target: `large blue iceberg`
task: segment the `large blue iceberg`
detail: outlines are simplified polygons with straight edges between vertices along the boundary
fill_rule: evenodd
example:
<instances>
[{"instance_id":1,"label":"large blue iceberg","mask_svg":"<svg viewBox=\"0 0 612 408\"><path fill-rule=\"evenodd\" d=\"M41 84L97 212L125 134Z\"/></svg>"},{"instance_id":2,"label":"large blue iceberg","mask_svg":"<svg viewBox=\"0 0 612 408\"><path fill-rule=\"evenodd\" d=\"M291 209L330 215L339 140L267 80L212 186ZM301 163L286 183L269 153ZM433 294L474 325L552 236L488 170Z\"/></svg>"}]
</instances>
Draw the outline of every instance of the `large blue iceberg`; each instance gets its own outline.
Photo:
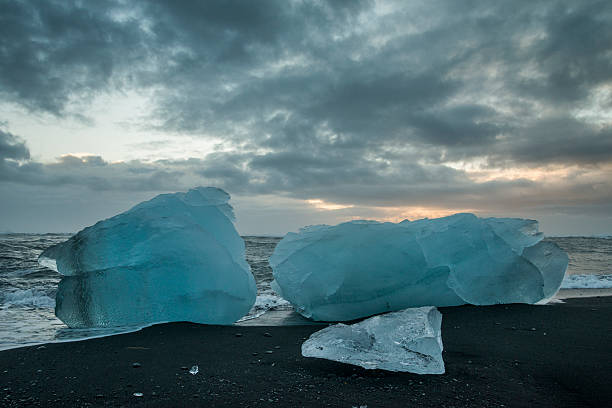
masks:
<instances>
[{"instance_id":1,"label":"large blue iceberg","mask_svg":"<svg viewBox=\"0 0 612 408\"><path fill-rule=\"evenodd\" d=\"M472 214L458 214L448 217L396 223L383 223L372 221L354 221L332 226L321 225L303 228L297 233L289 233L278 244L270 260L274 276L273 289L291 303L299 313L311 319L323 321L344 321L386 312L421 306L449 306L465 304L486 305L502 303L534 303L553 296L559 290L568 262L568 257L555 243L544 241L535 220L504 218L479 218Z\"/></svg>"},{"instance_id":2,"label":"large blue iceberg","mask_svg":"<svg viewBox=\"0 0 612 408\"><path fill-rule=\"evenodd\" d=\"M234 217L232 208L228 203L230 197L223 189L198 187L185 193L164 194L142 203L123 213L84 229L66 241L43 252L40 259L41 264L54 267L64 276L60 282L56 298L56 315L70 327L98 327L132 325L166 321L187 321L212 324L231 324L249 312L256 298L255 282L245 258L245 247L233 224Z\"/></svg>"}]
</instances>

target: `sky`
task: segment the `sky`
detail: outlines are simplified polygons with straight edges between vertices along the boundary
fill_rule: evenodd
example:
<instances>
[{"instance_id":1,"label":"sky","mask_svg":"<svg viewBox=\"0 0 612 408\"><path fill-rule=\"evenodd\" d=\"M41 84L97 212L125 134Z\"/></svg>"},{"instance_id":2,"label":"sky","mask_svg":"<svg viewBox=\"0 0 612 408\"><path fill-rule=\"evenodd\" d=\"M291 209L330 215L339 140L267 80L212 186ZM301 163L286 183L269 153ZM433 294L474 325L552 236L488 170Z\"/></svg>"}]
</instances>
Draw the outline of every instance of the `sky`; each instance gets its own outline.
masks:
<instances>
[{"instance_id":1,"label":"sky","mask_svg":"<svg viewBox=\"0 0 612 408\"><path fill-rule=\"evenodd\" d=\"M120 0L74 1L0 0L0 232L72 232L125 210L160 193L183 191L195 186L218 186L231 194L240 234L281 235L306 225L368 219L394 222L470 211L480 216L536 218L547 235L612 234L612 1L492 1L487 0L359 1L168 1Z\"/></svg>"}]
</instances>

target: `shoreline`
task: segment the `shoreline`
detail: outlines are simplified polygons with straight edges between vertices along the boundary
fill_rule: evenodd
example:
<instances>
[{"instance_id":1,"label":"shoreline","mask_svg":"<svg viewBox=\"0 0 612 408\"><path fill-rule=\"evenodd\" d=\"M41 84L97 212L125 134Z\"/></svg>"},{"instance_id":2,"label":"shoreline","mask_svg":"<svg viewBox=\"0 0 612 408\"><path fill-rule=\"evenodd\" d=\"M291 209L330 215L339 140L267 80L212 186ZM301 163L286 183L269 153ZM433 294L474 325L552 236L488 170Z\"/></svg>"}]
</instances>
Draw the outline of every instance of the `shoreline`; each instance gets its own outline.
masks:
<instances>
[{"instance_id":1,"label":"shoreline","mask_svg":"<svg viewBox=\"0 0 612 408\"><path fill-rule=\"evenodd\" d=\"M569 289L560 289L557 293L552 299L561 300L594 297L599 297L612 296L612 288L571 288Z\"/></svg>"},{"instance_id":2,"label":"shoreline","mask_svg":"<svg viewBox=\"0 0 612 408\"><path fill-rule=\"evenodd\" d=\"M329 324L329 322L317 322L308 319L291 309L287 310L279 310L271 309L254 318L236 321L232 326L285 326ZM97 334L89 336L59 339L15 345L7 348L0 348L0 352L7 350L12 350L25 347L31 347L49 344L75 342L137 332L149 327L156 325L163 324L169 322L156 322L140 326L121 328L107 328L110 333ZM612 288L573 288L569 289L560 289L555 296L544 303L538 303L535 305L549 305L563 303L568 299L575 299L593 297L599 297L612 296ZM91 330L97 330L104 331L105 328L95 328Z\"/></svg>"},{"instance_id":3,"label":"shoreline","mask_svg":"<svg viewBox=\"0 0 612 408\"><path fill-rule=\"evenodd\" d=\"M154 325L135 332L72 342L55 343L0 351L0 370L3 379L0 391L0 406L111 406L132 405L155 406L364 406L504 406L508 407L559 406L603 406L612 399L608 376L612 369L612 331L608 329L612 316L612 296L565 299L563 303L546 305L526 305L464 306L439 308L443 316L442 333L446 375L421 375L370 370L330 361L301 357L300 346L308 336L326 325L317 323L279 326L211 326L188 323L168 323ZM194 365L199 365L199 374L191 375L187 370Z\"/></svg>"}]
</instances>

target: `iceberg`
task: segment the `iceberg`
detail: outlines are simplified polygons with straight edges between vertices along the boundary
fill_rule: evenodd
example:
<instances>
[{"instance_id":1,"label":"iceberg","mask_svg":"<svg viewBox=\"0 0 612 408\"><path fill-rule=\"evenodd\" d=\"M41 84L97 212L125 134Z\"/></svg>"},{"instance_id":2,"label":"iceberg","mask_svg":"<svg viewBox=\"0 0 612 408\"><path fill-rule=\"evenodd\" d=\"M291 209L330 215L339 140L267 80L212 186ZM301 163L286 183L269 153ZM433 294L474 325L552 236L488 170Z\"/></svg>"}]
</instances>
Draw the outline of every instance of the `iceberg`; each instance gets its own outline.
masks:
<instances>
[{"instance_id":1,"label":"iceberg","mask_svg":"<svg viewBox=\"0 0 612 408\"><path fill-rule=\"evenodd\" d=\"M442 356L443 346L441 336L441 326L442 316L435 307L421 307L375 316L352 325L338 324L328 327L312 334L302 346L302 355L306 357L316 357L360 366L369 369L381 369L392 371L412 372L418 374L443 374L445 370Z\"/></svg>"},{"instance_id":2,"label":"iceberg","mask_svg":"<svg viewBox=\"0 0 612 408\"><path fill-rule=\"evenodd\" d=\"M163 194L139 204L125 212L84 229L66 241L44 251L38 261L43 265L54 267L63 276L56 295L56 316L71 328L120 326L172 321L186 321L211 324L231 324L246 314L254 304L256 296L255 280L245 259L245 243L235 230L233 209L228 203L230 196L222 189L197 187L185 193Z\"/></svg>"},{"instance_id":3,"label":"iceberg","mask_svg":"<svg viewBox=\"0 0 612 408\"><path fill-rule=\"evenodd\" d=\"M456 214L448 217L395 223L370 221L354 221L332 226L322 225L303 228L297 233L289 233L278 244L270 260L274 277L271 287L305 317L320 321L346 321L381 313L419 306L452 306L464 304L485 305L504 303L534 303L551 297L559 290L568 262L568 256L556 244L542 240L537 221L507 218L479 218L472 214Z\"/></svg>"}]
</instances>

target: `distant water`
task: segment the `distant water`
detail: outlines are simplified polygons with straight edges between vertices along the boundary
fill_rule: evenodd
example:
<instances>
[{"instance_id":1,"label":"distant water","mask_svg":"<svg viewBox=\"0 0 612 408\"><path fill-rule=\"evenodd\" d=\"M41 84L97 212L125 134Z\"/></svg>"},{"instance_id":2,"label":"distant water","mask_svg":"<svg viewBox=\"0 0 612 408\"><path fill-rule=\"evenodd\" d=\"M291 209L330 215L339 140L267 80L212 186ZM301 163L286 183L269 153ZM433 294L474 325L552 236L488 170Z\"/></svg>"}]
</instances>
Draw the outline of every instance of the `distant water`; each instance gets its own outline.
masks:
<instances>
[{"instance_id":1,"label":"distant water","mask_svg":"<svg viewBox=\"0 0 612 408\"><path fill-rule=\"evenodd\" d=\"M569 256L569 264L565 279L562 284L562 288L566 289L579 288L612 288L612 237L555 237L546 239L557 243Z\"/></svg>"},{"instance_id":2,"label":"distant water","mask_svg":"<svg viewBox=\"0 0 612 408\"><path fill-rule=\"evenodd\" d=\"M63 341L100 336L139 329L141 327L126 327L111 329L70 329L54 316L55 296L61 275L38 265L37 258L44 249L69 238L70 234L0 234L0 350L30 344L57 341ZM570 262L562 288L612 288L612 238L602 238L563 237L565 238L548 238L560 246L569 254ZM254 319L269 310L289 310L290 306L271 290L272 273L268 260L280 238L244 236L246 247L246 256L256 280L258 289L258 295L256 303L250 312L243 320Z\"/></svg>"}]
</instances>

